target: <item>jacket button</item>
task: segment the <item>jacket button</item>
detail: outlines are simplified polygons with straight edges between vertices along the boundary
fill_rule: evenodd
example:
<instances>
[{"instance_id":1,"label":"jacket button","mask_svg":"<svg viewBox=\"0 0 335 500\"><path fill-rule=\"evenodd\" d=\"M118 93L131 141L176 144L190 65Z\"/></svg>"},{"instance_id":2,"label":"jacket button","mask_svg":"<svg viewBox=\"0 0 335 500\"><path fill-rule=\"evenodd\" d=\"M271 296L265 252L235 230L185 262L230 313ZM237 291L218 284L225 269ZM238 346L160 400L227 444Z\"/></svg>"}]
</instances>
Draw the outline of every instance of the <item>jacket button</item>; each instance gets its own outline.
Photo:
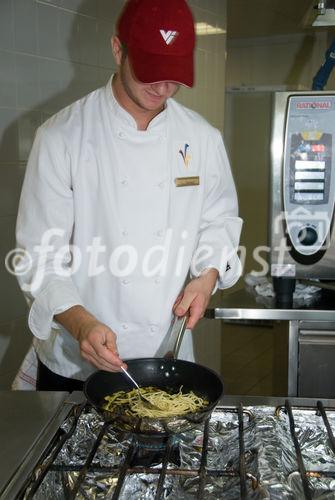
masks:
<instances>
[{"instance_id":1,"label":"jacket button","mask_svg":"<svg viewBox=\"0 0 335 500\"><path fill-rule=\"evenodd\" d=\"M125 134L121 131L119 131L118 134L119 138L124 138L125 136Z\"/></svg>"},{"instance_id":2,"label":"jacket button","mask_svg":"<svg viewBox=\"0 0 335 500\"><path fill-rule=\"evenodd\" d=\"M126 324L122 324L122 328L125 330L129 329L128 328L128 325Z\"/></svg>"},{"instance_id":3,"label":"jacket button","mask_svg":"<svg viewBox=\"0 0 335 500\"><path fill-rule=\"evenodd\" d=\"M123 279L122 282L123 285L127 285L130 284L131 281L128 279Z\"/></svg>"},{"instance_id":4,"label":"jacket button","mask_svg":"<svg viewBox=\"0 0 335 500\"><path fill-rule=\"evenodd\" d=\"M157 327L154 325L153 324L150 328L151 332L156 332L157 331Z\"/></svg>"},{"instance_id":5,"label":"jacket button","mask_svg":"<svg viewBox=\"0 0 335 500\"><path fill-rule=\"evenodd\" d=\"M121 183L123 186L127 186L128 185L128 181L125 179L124 178L121 182Z\"/></svg>"},{"instance_id":6,"label":"jacket button","mask_svg":"<svg viewBox=\"0 0 335 500\"><path fill-rule=\"evenodd\" d=\"M155 235L158 237L163 237L164 233L165 232L161 230L157 230L159 231L156 231Z\"/></svg>"},{"instance_id":7,"label":"jacket button","mask_svg":"<svg viewBox=\"0 0 335 500\"><path fill-rule=\"evenodd\" d=\"M161 279L160 278L156 278L155 281L156 284L160 284L161 283Z\"/></svg>"},{"instance_id":8,"label":"jacket button","mask_svg":"<svg viewBox=\"0 0 335 500\"><path fill-rule=\"evenodd\" d=\"M127 232L129 231L123 230L121 234L124 236L128 236L129 233Z\"/></svg>"}]
</instances>

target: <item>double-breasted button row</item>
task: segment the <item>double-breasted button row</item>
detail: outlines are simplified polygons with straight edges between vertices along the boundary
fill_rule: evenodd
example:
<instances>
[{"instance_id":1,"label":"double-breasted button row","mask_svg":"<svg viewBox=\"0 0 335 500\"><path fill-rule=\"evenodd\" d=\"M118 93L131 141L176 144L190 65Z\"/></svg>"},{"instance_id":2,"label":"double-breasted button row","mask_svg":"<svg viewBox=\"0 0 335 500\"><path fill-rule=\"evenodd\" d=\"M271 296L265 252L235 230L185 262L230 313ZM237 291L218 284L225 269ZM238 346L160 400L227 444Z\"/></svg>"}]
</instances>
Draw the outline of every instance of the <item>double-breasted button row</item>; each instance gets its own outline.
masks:
<instances>
[{"instance_id":1,"label":"double-breasted button row","mask_svg":"<svg viewBox=\"0 0 335 500\"><path fill-rule=\"evenodd\" d=\"M148 328L150 332L154 333L158 331L158 326L154 324L149 324L149 328ZM122 323L121 326L122 330L127 330L129 329L129 325L126 323Z\"/></svg>"}]
</instances>

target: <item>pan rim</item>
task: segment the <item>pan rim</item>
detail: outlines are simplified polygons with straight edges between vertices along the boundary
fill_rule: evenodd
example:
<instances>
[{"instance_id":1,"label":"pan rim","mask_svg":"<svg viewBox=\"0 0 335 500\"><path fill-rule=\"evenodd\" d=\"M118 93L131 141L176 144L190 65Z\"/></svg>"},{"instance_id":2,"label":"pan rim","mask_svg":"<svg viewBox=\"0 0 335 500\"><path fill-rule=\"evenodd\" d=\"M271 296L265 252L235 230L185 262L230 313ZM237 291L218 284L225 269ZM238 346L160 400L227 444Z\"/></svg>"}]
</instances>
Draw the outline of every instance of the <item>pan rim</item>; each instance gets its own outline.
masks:
<instances>
[{"instance_id":1,"label":"pan rim","mask_svg":"<svg viewBox=\"0 0 335 500\"><path fill-rule=\"evenodd\" d=\"M168 358L156 358L153 357L149 358L134 358L123 360L127 363L131 363L133 361L150 362L154 361L156 363L161 361L170 364L176 363L188 366L192 365L198 369L203 370L214 378L218 384L219 387L218 396L215 400L210 402L207 406L197 412L189 414L194 416L198 414L202 415L212 411L223 394L224 388L222 377L212 369L191 361ZM114 372L103 370L96 370L85 380L83 391L88 402L94 406L98 410L107 413L111 416L111 420L115 419L115 415L111 412L104 409L100 403L94 401L90 394L88 392L88 387L92 379L96 378L100 374L104 373L110 375L117 374L121 374L121 372ZM171 421L172 418L178 419L185 418L188 414L184 415L172 417L160 417L158 421ZM158 418L146 417L141 418L147 422L153 421Z\"/></svg>"},{"instance_id":2,"label":"pan rim","mask_svg":"<svg viewBox=\"0 0 335 500\"><path fill-rule=\"evenodd\" d=\"M221 375L216 372L211 368L191 361L169 358L159 358L151 357L149 358L130 358L123 360L127 364L133 361L140 361L145 362L160 361L170 363L176 362L195 366L204 370L210 373L217 378L219 382L223 385L223 380ZM85 380L84 385L84 390L88 383L96 374L101 372L111 374L120 374L120 371L116 372L109 371L105 370L96 370Z\"/></svg>"}]
</instances>

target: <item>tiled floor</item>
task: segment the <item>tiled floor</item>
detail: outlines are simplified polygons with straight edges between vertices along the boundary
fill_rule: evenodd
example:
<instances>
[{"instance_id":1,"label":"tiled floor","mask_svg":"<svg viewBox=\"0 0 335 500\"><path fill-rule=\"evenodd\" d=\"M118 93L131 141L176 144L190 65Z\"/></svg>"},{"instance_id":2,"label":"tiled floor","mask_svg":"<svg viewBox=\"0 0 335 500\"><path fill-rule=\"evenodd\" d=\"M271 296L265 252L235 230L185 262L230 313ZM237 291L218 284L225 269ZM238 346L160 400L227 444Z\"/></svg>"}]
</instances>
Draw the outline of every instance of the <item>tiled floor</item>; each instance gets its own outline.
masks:
<instances>
[{"instance_id":1,"label":"tiled floor","mask_svg":"<svg viewBox=\"0 0 335 500\"><path fill-rule=\"evenodd\" d=\"M222 349L222 371L226 394L243 394L269 396L282 395L287 395L287 355L288 325L284 322L269 322L263 326L255 326L240 324L236 322L223 322Z\"/></svg>"}]
</instances>

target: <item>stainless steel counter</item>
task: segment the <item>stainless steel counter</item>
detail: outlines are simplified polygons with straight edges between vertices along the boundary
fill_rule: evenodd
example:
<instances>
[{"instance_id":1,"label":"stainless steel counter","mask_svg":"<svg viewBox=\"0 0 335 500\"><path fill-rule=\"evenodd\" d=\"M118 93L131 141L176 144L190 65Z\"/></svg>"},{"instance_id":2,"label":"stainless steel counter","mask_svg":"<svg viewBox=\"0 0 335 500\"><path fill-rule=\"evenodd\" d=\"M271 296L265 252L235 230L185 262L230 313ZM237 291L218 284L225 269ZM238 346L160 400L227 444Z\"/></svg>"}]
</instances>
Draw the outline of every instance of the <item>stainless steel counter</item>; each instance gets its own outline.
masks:
<instances>
[{"instance_id":1,"label":"stainless steel counter","mask_svg":"<svg viewBox=\"0 0 335 500\"><path fill-rule=\"evenodd\" d=\"M319 294L319 299L313 303L303 307L295 307L291 309L283 309L276 307L275 302L270 299L265 300L243 289L229 294L223 293L220 298L215 297L206 313L206 318L226 320L273 320L294 321L298 320L313 321L335 321L335 299L331 300L326 294Z\"/></svg>"},{"instance_id":2,"label":"stainless steel counter","mask_svg":"<svg viewBox=\"0 0 335 500\"><path fill-rule=\"evenodd\" d=\"M269 321L287 321L289 338L288 361L288 383L287 394L291 397L301 396L299 389L299 376L302 376L298 369L301 352L299 346L300 331L306 323L310 322L306 330L314 328L314 339L319 337L320 341L326 334L330 340L330 335L335 335L335 292L320 290L313 300L306 301L299 307L295 303L293 309L283 309L276 307L274 299L257 296L254 292L243 289L232 293L215 294L210 304L210 308L206 312L206 318L253 325L258 322ZM326 374L317 373L314 369L314 375L322 379ZM319 366L323 363L319 359Z\"/></svg>"},{"instance_id":3,"label":"stainless steel counter","mask_svg":"<svg viewBox=\"0 0 335 500\"><path fill-rule=\"evenodd\" d=\"M35 445L37 441L43 441L43 434L50 424L56 413L64 410L63 401L69 393L61 392L10 391L0 391L0 438L1 442L0 451L0 497L2 498L3 491L11 477L21 469L21 475L24 477L28 463L30 468L33 463L33 453ZM50 434L47 432L44 438L46 445L50 440Z\"/></svg>"}]
</instances>

